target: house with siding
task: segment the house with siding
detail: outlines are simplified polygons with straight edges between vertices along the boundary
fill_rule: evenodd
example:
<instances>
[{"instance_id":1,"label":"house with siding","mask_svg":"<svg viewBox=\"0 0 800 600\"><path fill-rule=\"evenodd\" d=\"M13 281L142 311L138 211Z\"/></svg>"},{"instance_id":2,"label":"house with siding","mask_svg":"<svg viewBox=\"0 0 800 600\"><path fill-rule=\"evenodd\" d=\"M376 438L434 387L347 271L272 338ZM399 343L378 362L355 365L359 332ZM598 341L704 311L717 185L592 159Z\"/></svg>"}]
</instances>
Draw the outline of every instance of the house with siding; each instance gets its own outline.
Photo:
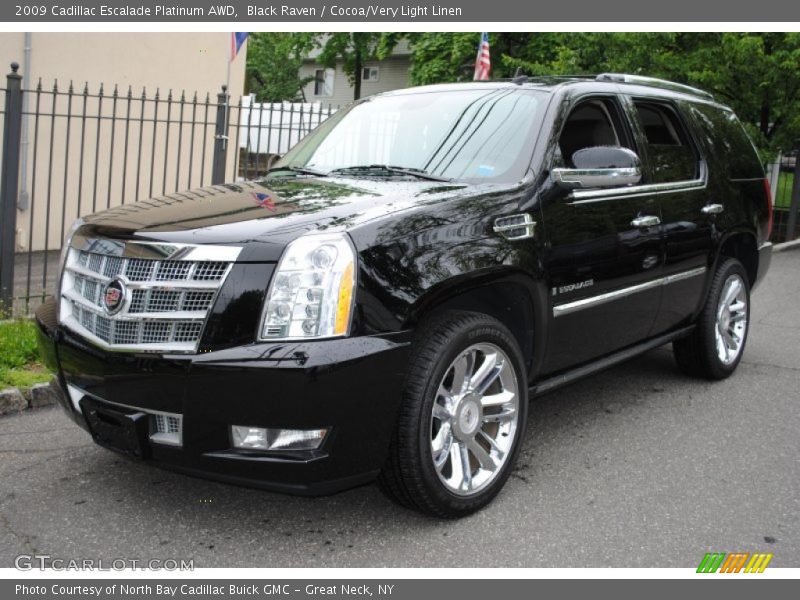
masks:
<instances>
[{"instance_id":1,"label":"house with siding","mask_svg":"<svg viewBox=\"0 0 800 600\"><path fill-rule=\"evenodd\" d=\"M301 78L313 78L303 89L305 102L320 102L325 106L330 105L334 107L346 105L353 101L354 90L342 66L342 62L338 61L335 68L325 68L316 61L321 51L315 48L304 60L299 72ZM401 40L395 48L390 56L383 60L365 61L362 70L361 96L364 97L381 92L404 88L410 85L409 74L411 63L411 54L407 40Z\"/></svg>"}]
</instances>

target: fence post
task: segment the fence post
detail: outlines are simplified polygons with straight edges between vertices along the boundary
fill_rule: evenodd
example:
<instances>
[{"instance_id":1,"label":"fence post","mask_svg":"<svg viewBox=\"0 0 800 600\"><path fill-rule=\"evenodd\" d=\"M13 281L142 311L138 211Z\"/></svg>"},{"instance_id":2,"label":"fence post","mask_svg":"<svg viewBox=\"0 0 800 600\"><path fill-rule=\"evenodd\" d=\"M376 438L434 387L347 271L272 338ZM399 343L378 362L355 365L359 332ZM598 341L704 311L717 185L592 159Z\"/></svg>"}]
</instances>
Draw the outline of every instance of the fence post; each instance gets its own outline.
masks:
<instances>
[{"instance_id":1,"label":"fence post","mask_svg":"<svg viewBox=\"0 0 800 600\"><path fill-rule=\"evenodd\" d=\"M791 193L791 201L788 219L785 242L795 239L796 228L797 224L798 210L800 207L800 143L794 144L798 149L795 154L795 162L793 183Z\"/></svg>"},{"instance_id":2,"label":"fence post","mask_svg":"<svg viewBox=\"0 0 800 600\"><path fill-rule=\"evenodd\" d=\"M228 138L227 133L228 126L229 96L227 92L227 86L223 85L221 91L217 96L217 107L215 133L214 148L212 164L212 185L216 185L224 183L226 178L226 171Z\"/></svg>"},{"instance_id":3,"label":"fence post","mask_svg":"<svg viewBox=\"0 0 800 600\"><path fill-rule=\"evenodd\" d=\"M12 71L7 76L7 86L5 96L4 130L2 152L2 170L0 174L0 314L13 311L14 268L16 233L16 218L20 160L21 123L22 119L21 100L22 95L21 86L22 76L18 74L19 64L13 61L10 66Z\"/></svg>"}]
</instances>

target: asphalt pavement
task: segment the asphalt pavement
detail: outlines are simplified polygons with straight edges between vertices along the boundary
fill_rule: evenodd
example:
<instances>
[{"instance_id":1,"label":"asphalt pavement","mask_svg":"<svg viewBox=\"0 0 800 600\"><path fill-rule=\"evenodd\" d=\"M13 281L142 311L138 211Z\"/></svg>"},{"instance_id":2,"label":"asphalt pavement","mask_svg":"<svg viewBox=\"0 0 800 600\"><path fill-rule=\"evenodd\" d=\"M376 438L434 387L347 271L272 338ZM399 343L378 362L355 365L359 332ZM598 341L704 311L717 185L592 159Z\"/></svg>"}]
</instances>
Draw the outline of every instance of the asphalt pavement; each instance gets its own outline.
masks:
<instances>
[{"instance_id":1,"label":"asphalt pavement","mask_svg":"<svg viewBox=\"0 0 800 600\"><path fill-rule=\"evenodd\" d=\"M516 471L496 501L479 513L456 522L436 520L402 509L384 498L374 484L322 499L297 498L194 479L124 460L98 447L56 407L0 418L0 567L12 567L15 555L36 553L69 559L159 558L194 559L195 567L606 567L695 567L708 551L772 552L772 567L800 567L800 249L776 254L766 281L754 292L750 338L737 373L726 381L714 383L689 379L678 372L668 346L538 399L532 404L525 443Z\"/></svg>"}]
</instances>

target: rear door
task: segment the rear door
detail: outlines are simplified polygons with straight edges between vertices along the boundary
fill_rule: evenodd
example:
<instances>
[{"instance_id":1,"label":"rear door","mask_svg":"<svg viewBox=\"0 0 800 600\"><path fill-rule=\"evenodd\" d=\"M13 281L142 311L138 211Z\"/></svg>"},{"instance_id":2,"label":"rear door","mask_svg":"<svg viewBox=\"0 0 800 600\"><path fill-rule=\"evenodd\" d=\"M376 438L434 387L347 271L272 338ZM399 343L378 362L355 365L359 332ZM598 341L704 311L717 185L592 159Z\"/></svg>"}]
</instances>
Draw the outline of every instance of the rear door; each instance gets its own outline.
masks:
<instances>
[{"instance_id":1,"label":"rear door","mask_svg":"<svg viewBox=\"0 0 800 600\"><path fill-rule=\"evenodd\" d=\"M713 239L715 217L723 208L721 199L711 198L706 184L707 166L701 155L679 103L666 100L632 96L628 98L630 111L639 137L640 155L647 168L651 192L659 200L665 247L661 306L649 335L657 335L689 321L702 300Z\"/></svg>"},{"instance_id":2,"label":"rear door","mask_svg":"<svg viewBox=\"0 0 800 600\"><path fill-rule=\"evenodd\" d=\"M663 256L658 198L648 194L639 194L634 187L569 190L556 189L542 198L541 205L545 247L542 264L548 274L553 316L543 372L550 373L582 363L640 341L647 337L655 321L661 293L657 280L661 277ZM639 152L625 111L617 95L584 97L573 102L555 144L551 167L570 167L573 152L586 147L609 145L623 146ZM643 218L651 225L637 225Z\"/></svg>"}]
</instances>

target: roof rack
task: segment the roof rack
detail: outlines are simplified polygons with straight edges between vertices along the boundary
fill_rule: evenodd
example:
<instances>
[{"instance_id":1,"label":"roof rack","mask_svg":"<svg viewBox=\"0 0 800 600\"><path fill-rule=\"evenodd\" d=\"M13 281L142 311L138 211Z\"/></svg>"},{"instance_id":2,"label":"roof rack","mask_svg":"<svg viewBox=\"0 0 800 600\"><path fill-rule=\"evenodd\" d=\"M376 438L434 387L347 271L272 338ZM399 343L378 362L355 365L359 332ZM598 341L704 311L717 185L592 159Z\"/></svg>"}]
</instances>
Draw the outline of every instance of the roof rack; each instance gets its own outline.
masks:
<instances>
[{"instance_id":1,"label":"roof rack","mask_svg":"<svg viewBox=\"0 0 800 600\"><path fill-rule=\"evenodd\" d=\"M713 95L703 90L690 86L666 80L655 78L635 75L616 73L603 73L596 76L597 81L613 82L634 84L654 87L701 96L709 99L713 99Z\"/></svg>"}]
</instances>

